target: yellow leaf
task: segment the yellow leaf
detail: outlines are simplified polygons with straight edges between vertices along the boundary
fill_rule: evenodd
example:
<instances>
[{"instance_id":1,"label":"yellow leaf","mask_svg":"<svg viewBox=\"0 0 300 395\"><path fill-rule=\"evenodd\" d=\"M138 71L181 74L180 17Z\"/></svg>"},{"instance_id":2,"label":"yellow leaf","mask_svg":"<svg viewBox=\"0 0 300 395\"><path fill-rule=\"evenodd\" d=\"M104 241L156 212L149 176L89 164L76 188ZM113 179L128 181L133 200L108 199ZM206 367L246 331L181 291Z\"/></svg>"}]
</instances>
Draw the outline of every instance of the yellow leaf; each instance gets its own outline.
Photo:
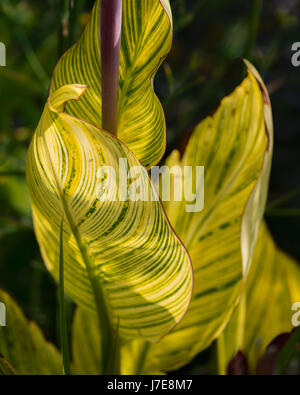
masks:
<instances>
[{"instance_id":1,"label":"yellow leaf","mask_svg":"<svg viewBox=\"0 0 300 395\"><path fill-rule=\"evenodd\" d=\"M76 302L95 315L100 311L103 319L106 309L111 320L119 329L121 336L129 338L142 338L152 341L158 340L179 322L185 313L190 301L192 289L192 270L188 254L169 225L146 171L130 150L118 139L86 122L64 113L65 103L70 100L80 100L87 87L79 85L66 85L51 94L30 146L27 162L27 178L32 202L35 231L46 266L57 280L59 275L60 228L63 217L64 273L65 290ZM122 200L122 185L125 181L125 191L135 183L125 177L137 169L141 171L138 175L140 195L146 198L136 201L129 197ZM121 163L126 160L127 170L122 174Z\"/></svg>"},{"instance_id":2,"label":"yellow leaf","mask_svg":"<svg viewBox=\"0 0 300 395\"><path fill-rule=\"evenodd\" d=\"M294 303L300 302L300 269L299 264L276 246L267 228L265 223L261 227L251 267L246 282L243 300L237 308L224 332L225 348L226 364L240 349L247 355L251 369L255 369L256 364L258 360L264 352L268 344L278 335L292 330L292 307Z\"/></svg>"},{"instance_id":3,"label":"yellow leaf","mask_svg":"<svg viewBox=\"0 0 300 395\"><path fill-rule=\"evenodd\" d=\"M191 257L194 271L194 293L188 312L178 326L158 344L150 347L146 364L147 370L173 370L188 363L198 353L209 346L225 327L240 298L243 282L248 272L265 206L271 162L273 142L273 132L271 110L267 92L256 70L248 63L248 76L234 92L223 99L215 114L207 118L196 127L181 159L176 151L167 159L167 164L181 166L205 166L205 203L203 212L185 212L187 201L165 203L165 209L171 223L186 247ZM193 185L201 185L202 179L197 180L193 174Z\"/></svg>"}]
</instances>

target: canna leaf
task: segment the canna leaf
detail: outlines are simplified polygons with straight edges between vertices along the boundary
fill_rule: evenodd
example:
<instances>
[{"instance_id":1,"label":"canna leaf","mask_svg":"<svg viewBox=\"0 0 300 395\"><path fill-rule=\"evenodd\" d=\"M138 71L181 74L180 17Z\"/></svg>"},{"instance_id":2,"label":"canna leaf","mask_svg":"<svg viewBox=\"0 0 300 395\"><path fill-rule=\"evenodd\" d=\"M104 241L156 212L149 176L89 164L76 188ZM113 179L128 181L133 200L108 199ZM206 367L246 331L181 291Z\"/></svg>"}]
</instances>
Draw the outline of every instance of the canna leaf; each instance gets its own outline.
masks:
<instances>
[{"instance_id":1,"label":"canna leaf","mask_svg":"<svg viewBox=\"0 0 300 395\"><path fill-rule=\"evenodd\" d=\"M77 308L74 315L72 329L72 352L73 358L72 373L76 375L101 375L103 371L101 353L101 344L99 326L97 320L94 316L90 314L81 308Z\"/></svg>"},{"instance_id":2,"label":"canna leaf","mask_svg":"<svg viewBox=\"0 0 300 395\"><path fill-rule=\"evenodd\" d=\"M278 335L292 330L292 305L300 300L300 268L297 262L279 249L276 246L267 228L265 223L261 227L250 271L246 281L245 289L244 300L234 314L224 332L226 362L228 363L238 350L242 350L247 355L251 370L255 369L256 364L258 360L263 354L268 344Z\"/></svg>"},{"instance_id":3,"label":"canna leaf","mask_svg":"<svg viewBox=\"0 0 300 395\"><path fill-rule=\"evenodd\" d=\"M101 345L99 327L96 319L86 311L78 307L75 312L72 329L72 340L73 362L72 373L78 375L100 375L102 371ZM134 358L135 355L139 355L140 350L136 348L143 347L143 343L134 341L132 342L128 342L121 347L121 375L132 375L136 374L138 370L139 360ZM162 374L162 372L146 372L142 371L141 374Z\"/></svg>"},{"instance_id":4,"label":"canna leaf","mask_svg":"<svg viewBox=\"0 0 300 395\"><path fill-rule=\"evenodd\" d=\"M110 318L118 328L121 336L129 338L142 338L152 341L158 340L169 331L184 315L190 301L192 289L192 270L188 254L170 227L146 172L134 155L120 140L88 123L64 113L65 103L70 100L80 100L86 88L80 85L66 85L51 94L30 146L27 161L27 178L32 201L35 232L47 267L57 280L59 276L60 228L63 217L64 275L65 290L78 304L95 314L101 309L107 309ZM141 170L137 175L141 196L146 197L145 201L121 200L122 191L121 184L134 191L136 181L123 180L127 172L121 173L121 160L126 160L128 173L135 174L136 169ZM113 170L119 173L119 183L113 177ZM104 166L110 166L109 171L102 173Z\"/></svg>"},{"instance_id":5,"label":"canna leaf","mask_svg":"<svg viewBox=\"0 0 300 395\"><path fill-rule=\"evenodd\" d=\"M147 370L173 370L188 363L197 353L209 346L224 328L239 300L244 279L247 275L266 201L273 145L273 133L271 109L267 91L254 67L248 63L248 76L236 90L222 101L216 113L199 124L194 131L189 141L184 154L181 160L177 151L173 152L166 162L170 166L205 166L205 203L203 212L186 212L185 208L190 202L179 202L173 201L165 203L165 209L171 223L188 250L191 257L194 271L194 292L191 304L187 313L179 325L158 344L150 347L146 364ZM195 171L193 177L200 194L202 178L196 179Z\"/></svg>"},{"instance_id":6,"label":"canna leaf","mask_svg":"<svg viewBox=\"0 0 300 395\"><path fill-rule=\"evenodd\" d=\"M62 361L59 353L55 347L46 341L40 329L35 323L27 321L20 309L8 294L0 289L0 301L6 305L6 327L0 327L0 354L5 358L0 361L0 372L7 368L7 372L2 374L23 374L27 375L38 374L61 374Z\"/></svg>"},{"instance_id":7,"label":"canna leaf","mask_svg":"<svg viewBox=\"0 0 300 395\"><path fill-rule=\"evenodd\" d=\"M166 131L164 114L160 103L153 90L153 80L158 68L170 50L172 42L172 18L169 0L149 0L145 1L137 0L125 0L123 4L123 13L119 78L118 132L118 136L133 152L142 163L148 168L157 163L164 154L166 142ZM89 88L85 95L77 102L68 102L66 112L78 118L89 122L98 127L102 127L101 110L101 75L100 42L100 17L101 1L97 0L94 7L88 24L79 42L66 52L57 64L51 84L51 92L66 84L86 84Z\"/></svg>"}]
</instances>

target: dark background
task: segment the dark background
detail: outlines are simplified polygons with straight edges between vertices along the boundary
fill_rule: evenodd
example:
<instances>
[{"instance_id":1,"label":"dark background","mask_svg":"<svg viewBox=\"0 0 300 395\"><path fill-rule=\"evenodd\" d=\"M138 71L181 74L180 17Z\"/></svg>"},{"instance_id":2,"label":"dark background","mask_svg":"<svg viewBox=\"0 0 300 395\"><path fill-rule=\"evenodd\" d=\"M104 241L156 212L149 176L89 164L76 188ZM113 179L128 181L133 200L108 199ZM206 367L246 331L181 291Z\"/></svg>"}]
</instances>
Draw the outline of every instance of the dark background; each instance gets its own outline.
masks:
<instances>
[{"instance_id":1,"label":"dark background","mask_svg":"<svg viewBox=\"0 0 300 395\"><path fill-rule=\"evenodd\" d=\"M300 68L293 67L291 62L293 42L300 41L300 0L171 0L174 19L174 42L171 54L159 71L155 81L156 90L164 106L168 128L168 153L177 146L183 147L190 132L195 125L216 108L222 97L231 92L242 79L243 68L241 60L245 56L256 65L269 88L274 113L275 135L274 155L268 207L266 213L268 223L279 246L300 261L300 197ZM28 316L38 322L49 339L58 344L58 336L56 315L57 307L56 285L43 265L33 231L29 202L24 173L26 153L30 139L40 117L47 95L49 80L57 59L79 36L88 19L88 13L93 4L93 0L75 0L70 19L69 36L64 38L61 27L67 19L66 6L69 0L0 0L0 41L7 45L7 66L0 68L0 286L12 294ZM210 369L206 363L208 355L208 351L199 356L184 372L205 372Z\"/></svg>"}]
</instances>

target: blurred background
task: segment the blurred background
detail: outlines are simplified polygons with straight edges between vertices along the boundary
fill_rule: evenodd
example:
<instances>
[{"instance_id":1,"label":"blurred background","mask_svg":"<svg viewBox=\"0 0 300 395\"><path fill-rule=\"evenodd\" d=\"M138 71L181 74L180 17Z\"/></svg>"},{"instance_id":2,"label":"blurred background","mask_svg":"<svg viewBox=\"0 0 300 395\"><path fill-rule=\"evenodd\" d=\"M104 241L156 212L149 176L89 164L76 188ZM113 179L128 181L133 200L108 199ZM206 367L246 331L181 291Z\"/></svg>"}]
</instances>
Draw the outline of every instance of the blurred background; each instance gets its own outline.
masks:
<instances>
[{"instance_id":1,"label":"blurred background","mask_svg":"<svg viewBox=\"0 0 300 395\"><path fill-rule=\"evenodd\" d=\"M269 89L273 108L275 129L275 146L268 207L266 211L267 221L278 245L300 261L300 68L292 65L292 44L300 40L300 0L171 0L174 19L174 42L172 52L159 71L155 81L155 87L165 109L168 129L168 145L167 154L175 147L183 147L193 127L215 109L222 97L231 92L243 77L242 57L246 57L254 63L263 77ZM26 152L32 135L38 122L46 99L50 77L59 56L78 39L86 23L94 0L0 0L0 41L6 45L7 51L6 67L0 67L0 287L12 294L28 317L38 322L48 338L57 344L59 339L57 325L57 287L43 265L33 231L29 201L25 178L25 164ZM204 373L213 372L209 362L210 350L203 353L181 373ZM69 311L71 316L73 306L69 300Z\"/></svg>"}]
</instances>

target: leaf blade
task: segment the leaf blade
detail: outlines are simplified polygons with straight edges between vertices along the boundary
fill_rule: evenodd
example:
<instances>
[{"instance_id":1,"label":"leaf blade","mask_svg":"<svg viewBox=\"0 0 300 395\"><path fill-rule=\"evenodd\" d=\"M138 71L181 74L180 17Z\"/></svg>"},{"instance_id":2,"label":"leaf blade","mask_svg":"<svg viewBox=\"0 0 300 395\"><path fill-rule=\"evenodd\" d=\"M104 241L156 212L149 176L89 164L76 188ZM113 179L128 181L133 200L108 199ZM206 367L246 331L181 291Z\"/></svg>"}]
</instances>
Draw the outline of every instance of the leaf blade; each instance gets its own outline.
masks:
<instances>
[{"instance_id":1,"label":"leaf blade","mask_svg":"<svg viewBox=\"0 0 300 395\"><path fill-rule=\"evenodd\" d=\"M265 100L266 91L253 66L248 66L248 76L235 91L224 99L215 114L198 125L192 135L181 161L178 152L174 152L167 161L168 165L191 166L205 166L205 206L201 213L185 212L184 205L189 202L171 202L165 204L167 214L177 233L186 246L191 257L194 270L194 293L189 311L173 332L166 336L158 346L152 345L148 357L148 369L173 370L187 363L199 352L209 346L214 339L222 332L240 298L244 279L249 269L249 264L257 236L257 229L260 225L265 204L272 151L272 123L270 103ZM247 247L247 254L243 253Z\"/></svg>"},{"instance_id":2,"label":"leaf blade","mask_svg":"<svg viewBox=\"0 0 300 395\"><path fill-rule=\"evenodd\" d=\"M100 288L115 325L120 321L120 334L126 337L142 337L151 341L156 340L169 331L184 315L191 298L192 284L192 270L188 254L168 223L159 201L155 200L156 193L148 177L147 173L130 150L118 139L99 129L64 112L65 100L79 100L85 91L86 87L79 85L63 86L51 95L29 149L27 164L27 178L32 201L35 230L46 265L55 278L58 278L58 239L60 220L63 215L67 218L64 228L65 286L69 295L78 303L95 314L100 305L96 307L95 300L95 284ZM145 201L115 200L109 198L117 195L118 187L110 173L102 181L102 177L97 177L97 170L107 165L114 169L119 169L119 159L127 159L128 169L138 168L141 172L141 190L150 198Z\"/></svg>"},{"instance_id":3,"label":"leaf blade","mask_svg":"<svg viewBox=\"0 0 300 395\"><path fill-rule=\"evenodd\" d=\"M292 305L299 300L300 296L299 286L300 282L300 269L296 261L283 252L276 246L268 229L264 222L261 227L251 267L246 281L245 290L245 322L243 327L239 329L243 331L242 341L235 342L235 334L239 326L239 322L236 310L224 332L227 346L226 355L227 364L239 349L245 352L248 358L251 369L255 370L256 363L263 354L266 348L273 339L281 333L290 332L292 329Z\"/></svg>"},{"instance_id":4,"label":"leaf blade","mask_svg":"<svg viewBox=\"0 0 300 395\"><path fill-rule=\"evenodd\" d=\"M118 136L134 153L141 162L148 168L157 163L163 155L166 143L166 130L164 114L160 103L153 90L153 80L157 70L164 59L170 51L172 40L171 22L172 18L169 0L148 0L144 2L137 0L128 0L123 2L123 17L119 77ZM97 0L93 9L89 23L80 41L63 56L57 65L51 83L51 92L66 84L85 84L90 87L87 93L79 103L68 103L67 108L68 113L93 124L98 127L102 127L101 104L100 14L101 1Z\"/></svg>"},{"instance_id":5,"label":"leaf blade","mask_svg":"<svg viewBox=\"0 0 300 395\"><path fill-rule=\"evenodd\" d=\"M5 327L0 327L0 353L13 367L19 374L31 375L38 374L61 374L61 369L62 363L60 355L56 348L51 344L46 341L40 329L35 323L27 321L22 312L13 299L5 292L0 289L0 299L5 305L7 318Z\"/></svg>"}]
</instances>

